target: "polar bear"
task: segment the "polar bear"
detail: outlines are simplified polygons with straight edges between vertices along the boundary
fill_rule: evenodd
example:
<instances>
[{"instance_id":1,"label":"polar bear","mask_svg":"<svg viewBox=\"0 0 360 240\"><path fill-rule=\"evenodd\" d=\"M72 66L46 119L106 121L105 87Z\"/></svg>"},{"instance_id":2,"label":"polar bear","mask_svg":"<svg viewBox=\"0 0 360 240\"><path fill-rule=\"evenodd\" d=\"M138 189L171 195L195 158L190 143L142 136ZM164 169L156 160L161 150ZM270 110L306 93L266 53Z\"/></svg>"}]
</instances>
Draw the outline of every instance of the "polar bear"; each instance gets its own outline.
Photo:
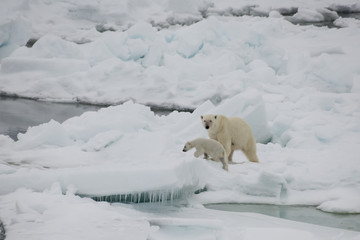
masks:
<instances>
[{"instance_id":1,"label":"polar bear","mask_svg":"<svg viewBox=\"0 0 360 240\"><path fill-rule=\"evenodd\" d=\"M249 161L254 162L259 162L256 152L256 142L250 127L243 119L236 117L232 118L228 118L223 115L214 115L211 114L207 115L201 116L202 124L208 132L209 138L219 141L223 146L226 152L228 159L229 163L233 162L232 161L233 152L236 150L241 150L246 156Z\"/></svg>"},{"instance_id":2,"label":"polar bear","mask_svg":"<svg viewBox=\"0 0 360 240\"><path fill-rule=\"evenodd\" d=\"M208 159L208 155L209 156L215 161L221 161L223 165L223 169L227 171L228 171L228 162L225 150L223 146L218 141L210 139L202 138L198 138L191 141L188 141L185 145L183 149L184 153L190 150L195 147L196 149L194 156L197 158L204 154L205 159Z\"/></svg>"}]
</instances>

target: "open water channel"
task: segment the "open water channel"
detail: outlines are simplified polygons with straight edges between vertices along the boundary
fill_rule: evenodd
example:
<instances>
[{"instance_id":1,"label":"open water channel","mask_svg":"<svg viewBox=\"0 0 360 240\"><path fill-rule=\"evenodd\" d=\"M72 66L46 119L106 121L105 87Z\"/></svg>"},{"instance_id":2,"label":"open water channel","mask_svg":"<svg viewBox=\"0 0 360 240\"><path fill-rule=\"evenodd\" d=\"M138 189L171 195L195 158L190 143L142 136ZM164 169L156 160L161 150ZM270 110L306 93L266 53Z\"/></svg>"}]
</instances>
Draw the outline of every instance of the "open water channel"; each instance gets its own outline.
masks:
<instances>
[{"instance_id":1,"label":"open water channel","mask_svg":"<svg viewBox=\"0 0 360 240\"><path fill-rule=\"evenodd\" d=\"M0 134L9 135L12 139L17 140L17 134L26 132L29 127L45 123L53 119L59 122L62 122L74 116L78 116L87 111L95 111L105 106L99 106L83 104L56 103L37 101L28 99L5 97L0 97ZM326 213L316 209L315 207L307 206L280 206L270 205L248 204L210 204L205 207L222 211L253 212L281 218L297 221L356 231L360 231L360 214L340 214ZM169 208L175 208L178 206L169 206L169 203L144 203L139 204L134 204L139 210L146 211L164 211ZM170 112L170 109L152 109L157 114L166 114Z\"/></svg>"}]
</instances>

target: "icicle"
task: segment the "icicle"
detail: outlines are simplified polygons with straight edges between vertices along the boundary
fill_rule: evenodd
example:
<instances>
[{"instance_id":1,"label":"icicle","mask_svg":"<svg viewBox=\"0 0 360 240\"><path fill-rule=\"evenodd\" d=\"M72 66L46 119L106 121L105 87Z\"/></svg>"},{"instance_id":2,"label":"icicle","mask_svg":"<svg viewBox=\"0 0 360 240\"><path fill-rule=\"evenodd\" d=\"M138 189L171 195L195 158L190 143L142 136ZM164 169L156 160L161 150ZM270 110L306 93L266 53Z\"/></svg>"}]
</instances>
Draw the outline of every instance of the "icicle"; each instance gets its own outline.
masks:
<instances>
[{"instance_id":1,"label":"icicle","mask_svg":"<svg viewBox=\"0 0 360 240\"><path fill-rule=\"evenodd\" d=\"M129 203L141 203L145 202L152 203L161 203L163 204L167 202L171 204L177 199L183 198L187 198L196 192L194 188L185 188L187 187L179 189L175 188L171 188L163 190L157 190L151 191L139 192L120 194L116 194L104 196L94 196L90 198L96 201L104 201L112 203L116 202ZM90 196L83 195L82 197L90 197ZM207 191L205 190L201 189L201 191Z\"/></svg>"},{"instance_id":2,"label":"icicle","mask_svg":"<svg viewBox=\"0 0 360 240\"><path fill-rule=\"evenodd\" d=\"M157 192L153 192L153 202L157 202Z\"/></svg>"},{"instance_id":3,"label":"icicle","mask_svg":"<svg viewBox=\"0 0 360 240\"><path fill-rule=\"evenodd\" d=\"M162 192L162 201L160 202L165 203L166 199L166 193L164 192Z\"/></svg>"},{"instance_id":4,"label":"icicle","mask_svg":"<svg viewBox=\"0 0 360 240\"><path fill-rule=\"evenodd\" d=\"M170 200L172 205L174 199L174 195L176 191L175 192L173 187L171 190L171 195Z\"/></svg>"}]
</instances>

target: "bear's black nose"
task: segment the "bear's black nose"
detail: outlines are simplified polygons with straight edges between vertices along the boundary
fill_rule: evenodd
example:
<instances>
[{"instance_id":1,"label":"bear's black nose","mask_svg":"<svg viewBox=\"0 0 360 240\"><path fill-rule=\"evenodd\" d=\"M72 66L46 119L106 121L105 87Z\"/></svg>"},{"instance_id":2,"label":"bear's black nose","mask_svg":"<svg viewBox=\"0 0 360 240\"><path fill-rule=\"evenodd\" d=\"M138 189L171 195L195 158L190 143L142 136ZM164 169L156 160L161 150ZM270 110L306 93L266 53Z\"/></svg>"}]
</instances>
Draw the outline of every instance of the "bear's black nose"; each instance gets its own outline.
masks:
<instances>
[{"instance_id":1,"label":"bear's black nose","mask_svg":"<svg viewBox=\"0 0 360 240\"><path fill-rule=\"evenodd\" d=\"M209 129L209 126L205 126L206 129Z\"/></svg>"},{"instance_id":2,"label":"bear's black nose","mask_svg":"<svg viewBox=\"0 0 360 240\"><path fill-rule=\"evenodd\" d=\"M186 149L183 149L183 152L186 152Z\"/></svg>"}]
</instances>

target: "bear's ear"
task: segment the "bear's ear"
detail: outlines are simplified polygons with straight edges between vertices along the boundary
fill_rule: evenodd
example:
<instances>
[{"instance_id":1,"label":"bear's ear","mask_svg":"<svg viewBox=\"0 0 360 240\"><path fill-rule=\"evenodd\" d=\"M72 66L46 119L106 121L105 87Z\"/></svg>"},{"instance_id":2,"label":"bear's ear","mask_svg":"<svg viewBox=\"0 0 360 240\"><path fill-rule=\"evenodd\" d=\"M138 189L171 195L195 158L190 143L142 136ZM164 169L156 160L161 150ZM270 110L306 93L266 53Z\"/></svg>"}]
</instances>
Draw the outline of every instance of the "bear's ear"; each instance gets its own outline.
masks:
<instances>
[{"instance_id":1,"label":"bear's ear","mask_svg":"<svg viewBox=\"0 0 360 240\"><path fill-rule=\"evenodd\" d=\"M215 115L215 119L217 119L217 115Z\"/></svg>"},{"instance_id":2,"label":"bear's ear","mask_svg":"<svg viewBox=\"0 0 360 240\"><path fill-rule=\"evenodd\" d=\"M203 116L201 114L201 119L203 119Z\"/></svg>"}]
</instances>

